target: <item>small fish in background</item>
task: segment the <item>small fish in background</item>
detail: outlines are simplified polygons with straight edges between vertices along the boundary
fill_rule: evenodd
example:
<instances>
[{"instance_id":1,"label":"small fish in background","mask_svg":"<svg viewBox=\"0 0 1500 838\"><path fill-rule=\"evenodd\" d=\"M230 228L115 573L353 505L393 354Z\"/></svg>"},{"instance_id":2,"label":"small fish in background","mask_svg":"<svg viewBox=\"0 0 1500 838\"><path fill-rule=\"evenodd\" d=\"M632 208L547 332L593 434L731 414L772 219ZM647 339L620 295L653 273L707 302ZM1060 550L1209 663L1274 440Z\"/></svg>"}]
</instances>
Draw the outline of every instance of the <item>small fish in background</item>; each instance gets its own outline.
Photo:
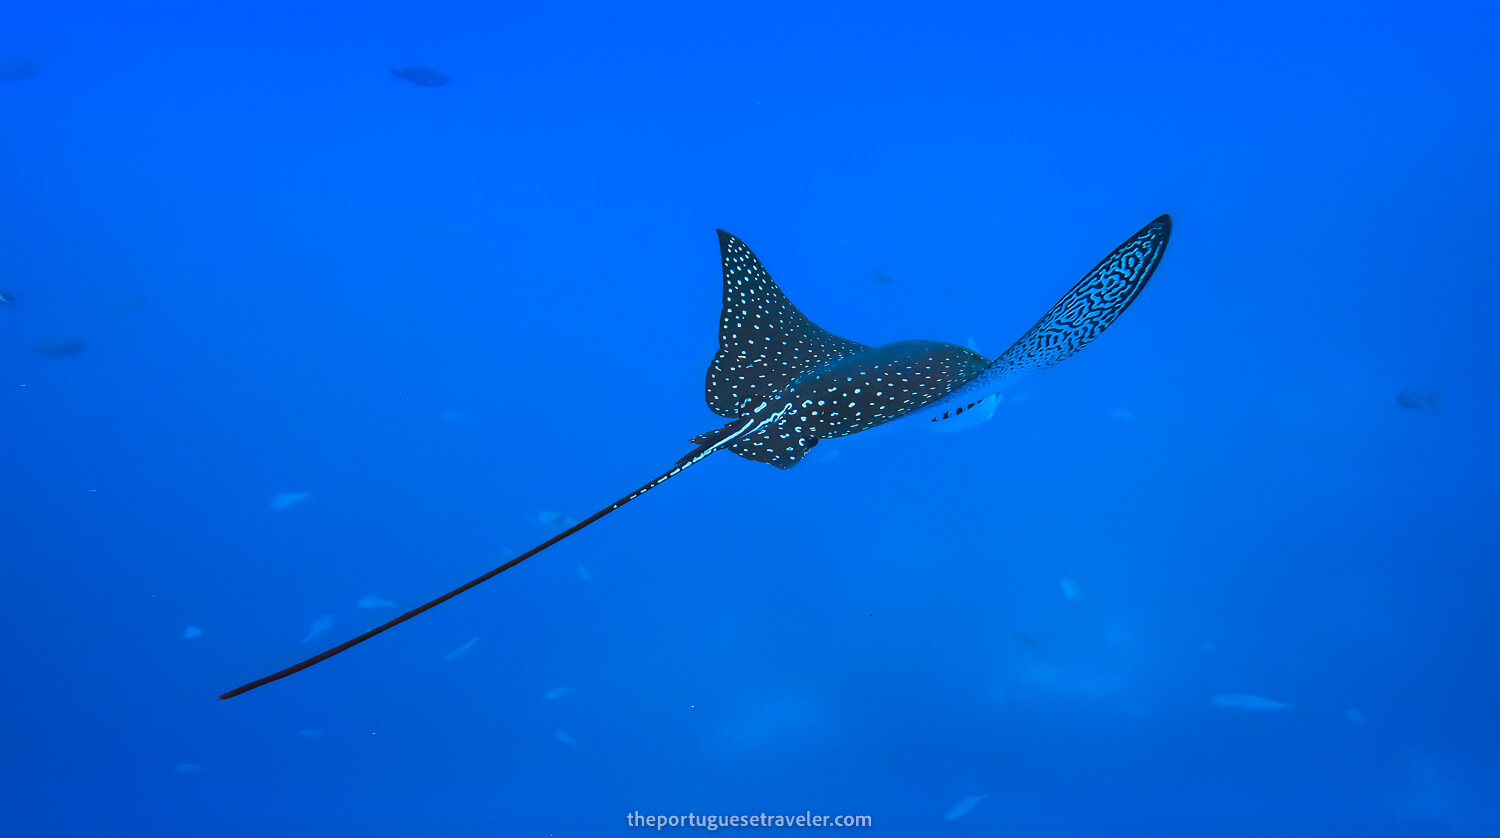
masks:
<instances>
[{"instance_id":1,"label":"small fish in background","mask_svg":"<svg viewBox=\"0 0 1500 838\"><path fill-rule=\"evenodd\" d=\"M1249 710L1277 710L1288 709L1292 705L1254 695L1233 693L1216 694L1212 699L1212 703L1217 706L1229 708Z\"/></svg>"},{"instance_id":2,"label":"small fish in background","mask_svg":"<svg viewBox=\"0 0 1500 838\"><path fill-rule=\"evenodd\" d=\"M1397 394L1396 401L1403 408L1414 410L1424 410L1437 415L1442 415L1441 407L1442 399L1442 394L1437 392L1421 393L1411 389L1406 389Z\"/></svg>"},{"instance_id":3,"label":"small fish in background","mask_svg":"<svg viewBox=\"0 0 1500 838\"><path fill-rule=\"evenodd\" d=\"M283 511L301 505L310 499L310 495L306 493L287 492L278 494L271 499L270 504L270 508L275 511Z\"/></svg>"},{"instance_id":4,"label":"small fish in background","mask_svg":"<svg viewBox=\"0 0 1500 838\"><path fill-rule=\"evenodd\" d=\"M334 618L330 613L319 617L312 623L306 636L301 642L303 645L307 643L330 629Z\"/></svg>"},{"instance_id":5,"label":"small fish in background","mask_svg":"<svg viewBox=\"0 0 1500 838\"><path fill-rule=\"evenodd\" d=\"M1136 415L1128 409L1123 407L1116 407L1110 411L1110 417L1124 421L1132 421L1136 419Z\"/></svg>"},{"instance_id":6,"label":"small fish in background","mask_svg":"<svg viewBox=\"0 0 1500 838\"><path fill-rule=\"evenodd\" d=\"M412 66L399 69L392 68L391 72L394 77L401 78L418 85L426 87L438 87L448 84L450 79L447 75L435 69L421 66Z\"/></svg>"},{"instance_id":7,"label":"small fish in background","mask_svg":"<svg viewBox=\"0 0 1500 838\"><path fill-rule=\"evenodd\" d=\"M1344 711L1345 718L1350 722L1357 725L1365 723L1365 717L1361 709L1357 707L1350 707Z\"/></svg>"},{"instance_id":8,"label":"small fish in background","mask_svg":"<svg viewBox=\"0 0 1500 838\"><path fill-rule=\"evenodd\" d=\"M580 564L577 567L577 571L581 580L586 583L592 583L593 579L591 572L584 565Z\"/></svg>"},{"instance_id":9,"label":"small fish in background","mask_svg":"<svg viewBox=\"0 0 1500 838\"><path fill-rule=\"evenodd\" d=\"M1212 653L1215 649L1214 644L1210 641L1199 641L1196 645L1201 650L1206 653Z\"/></svg>"},{"instance_id":10,"label":"small fish in background","mask_svg":"<svg viewBox=\"0 0 1500 838\"><path fill-rule=\"evenodd\" d=\"M571 687L558 687L547 690L543 695L544 699L549 700L555 700L573 694L576 690Z\"/></svg>"},{"instance_id":11,"label":"small fish in background","mask_svg":"<svg viewBox=\"0 0 1500 838\"><path fill-rule=\"evenodd\" d=\"M1027 649L1038 650L1042 648L1042 644L1036 639L1030 635L1023 632L1016 632L1008 635L1009 640L1018 645Z\"/></svg>"},{"instance_id":12,"label":"small fish in background","mask_svg":"<svg viewBox=\"0 0 1500 838\"><path fill-rule=\"evenodd\" d=\"M835 448L830 448L820 459L821 462L828 462L838 458L840 454L839 449Z\"/></svg>"},{"instance_id":13,"label":"small fish in background","mask_svg":"<svg viewBox=\"0 0 1500 838\"><path fill-rule=\"evenodd\" d=\"M84 347L84 342L80 339L69 337L54 337L38 345L34 349L37 354L46 357L60 357L77 353Z\"/></svg>"},{"instance_id":14,"label":"small fish in background","mask_svg":"<svg viewBox=\"0 0 1500 838\"><path fill-rule=\"evenodd\" d=\"M184 630L181 636L181 639L187 640L201 637L204 633L204 630L200 627L189 625Z\"/></svg>"},{"instance_id":15,"label":"small fish in background","mask_svg":"<svg viewBox=\"0 0 1500 838\"><path fill-rule=\"evenodd\" d=\"M394 601L383 599L371 594L363 597L358 601L358 605L363 608L372 608L395 607Z\"/></svg>"},{"instance_id":16,"label":"small fish in background","mask_svg":"<svg viewBox=\"0 0 1500 838\"><path fill-rule=\"evenodd\" d=\"M893 284L896 277L876 267L873 271L873 277L877 283L885 285Z\"/></svg>"},{"instance_id":17,"label":"small fish in background","mask_svg":"<svg viewBox=\"0 0 1500 838\"><path fill-rule=\"evenodd\" d=\"M9 82L18 81L36 76L42 71L41 66L32 62L21 61L0 64L0 82Z\"/></svg>"},{"instance_id":18,"label":"small fish in background","mask_svg":"<svg viewBox=\"0 0 1500 838\"><path fill-rule=\"evenodd\" d=\"M174 771L181 774L194 773L201 771L203 767L199 764L191 763L179 763L174 766Z\"/></svg>"},{"instance_id":19,"label":"small fish in background","mask_svg":"<svg viewBox=\"0 0 1500 838\"><path fill-rule=\"evenodd\" d=\"M963 797L953 803L948 809L944 816L944 821L952 821L962 817L974 809L982 801L991 794L981 794Z\"/></svg>"},{"instance_id":20,"label":"small fish in background","mask_svg":"<svg viewBox=\"0 0 1500 838\"><path fill-rule=\"evenodd\" d=\"M0 304L13 304L13 299L4 289L0 289Z\"/></svg>"},{"instance_id":21,"label":"small fish in background","mask_svg":"<svg viewBox=\"0 0 1500 838\"><path fill-rule=\"evenodd\" d=\"M473 637L462 645L443 656L444 662L451 662L463 655L478 641L479 637Z\"/></svg>"},{"instance_id":22,"label":"small fish in background","mask_svg":"<svg viewBox=\"0 0 1500 838\"><path fill-rule=\"evenodd\" d=\"M566 731L560 728L556 730L556 736L559 742L571 748L577 748L577 741Z\"/></svg>"},{"instance_id":23,"label":"small fish in background","mask_svg":"<svg viewBox=\"0 0 1500 838\"><path fill-rule=\"evenodd\" d=\"M307 739L316 739L326 736L329 732L318 729L301 729L297 731L297 736Z\"/></svg>"},{"instance_id":24,"label":"small fish in background","mask_svg":"<svg viewBox=\"0 0 1500 838\"><path fill-rule=\"evenodd\" d=\"M1081 591L1076 582L1069 577L1065 576L1059 578L1058 583L1065 598L1076 601L1081 600Z\"/></svg>"}]
</instances>

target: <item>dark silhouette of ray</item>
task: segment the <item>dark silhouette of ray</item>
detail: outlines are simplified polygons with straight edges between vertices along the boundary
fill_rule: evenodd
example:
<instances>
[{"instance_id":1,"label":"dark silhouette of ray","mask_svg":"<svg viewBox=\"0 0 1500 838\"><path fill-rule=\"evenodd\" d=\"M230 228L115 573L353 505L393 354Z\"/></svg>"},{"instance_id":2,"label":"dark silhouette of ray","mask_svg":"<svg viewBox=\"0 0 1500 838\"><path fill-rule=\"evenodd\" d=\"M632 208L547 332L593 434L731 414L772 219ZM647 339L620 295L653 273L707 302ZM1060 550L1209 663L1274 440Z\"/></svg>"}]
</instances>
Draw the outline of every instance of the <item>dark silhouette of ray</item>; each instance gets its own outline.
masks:
<instances>
[{"instance_id":1,"label":"dark silhouette of ray","mask_svg":"<svg viewBox=\"0 0 1500 838\"><path fill-rule=\"evenodd\" d=\"M1133 235L1095 266L1013 345L993 361L959 345L909 339L873 348L832 334L813 323L790 302L746 244L723 230L718 231L723 269L723 303L719 327L719 348L709 367L705 387L707 406L730 422L691 440L698 446L663 473L612 504L492 570L347 641L293 665L220 695L225 700L311 667L392 628L504 572L587 527L721 449L784 469L795 465L819 440L849 435L911 415L938 424L985 405L991 408L1006 376L1048 368L1073 355L1102 332L1134 301L1156 268L1171 234L1171 217L1162 215Z\"/></svg>"}]
</instances>

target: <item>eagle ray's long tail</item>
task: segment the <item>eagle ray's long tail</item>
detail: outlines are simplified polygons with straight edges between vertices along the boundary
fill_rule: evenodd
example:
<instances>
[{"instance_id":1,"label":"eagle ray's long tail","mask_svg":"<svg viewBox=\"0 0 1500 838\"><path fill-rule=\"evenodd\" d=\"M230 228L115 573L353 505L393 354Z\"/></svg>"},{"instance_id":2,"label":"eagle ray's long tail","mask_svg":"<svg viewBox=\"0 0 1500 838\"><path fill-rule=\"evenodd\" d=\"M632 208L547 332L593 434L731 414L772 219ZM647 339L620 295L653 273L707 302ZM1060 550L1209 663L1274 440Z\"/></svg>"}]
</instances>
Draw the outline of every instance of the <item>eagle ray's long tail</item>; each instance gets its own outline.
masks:
<instances>
[{"instance_id":1,"label":"eagle ray's long tail","mask_svg":"<svg viewBox=\"0 0 1500 838\"><path fill-rule=\"evenodd\" d=\"M304 670L343 652L403 623L508 570L574 534L665 482L734 440L752 425L754 416L742 423L737 420L725 429L737 431L706 442L677 462L673 467L619 500L507 562L435 598L353 638L293 665L230 690L219 696L220 700L229 699Z\"/></svg>"}]
</instances>

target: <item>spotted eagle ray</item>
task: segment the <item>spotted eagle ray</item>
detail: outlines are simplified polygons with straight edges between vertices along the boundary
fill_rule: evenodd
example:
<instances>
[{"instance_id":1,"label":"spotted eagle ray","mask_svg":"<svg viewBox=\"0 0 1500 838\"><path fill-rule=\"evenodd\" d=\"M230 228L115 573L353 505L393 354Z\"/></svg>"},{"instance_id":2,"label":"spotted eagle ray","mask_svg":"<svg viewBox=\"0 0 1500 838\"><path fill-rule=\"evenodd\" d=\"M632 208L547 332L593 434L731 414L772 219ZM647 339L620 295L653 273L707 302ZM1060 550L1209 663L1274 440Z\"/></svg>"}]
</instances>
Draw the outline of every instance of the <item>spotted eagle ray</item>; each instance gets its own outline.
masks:
<instances>
[{"instance_id":1,"label":"spotted eagle ray","mask_svg":"<svg viewBox=\"0 0 1500 838\"><path fill-rule=\"evenodd\" d=\"M819 328L792 304L746 244L726 231L718 230L723 270L723 302L719 328L719 348L708 369L705 391L709 408L729 422L690 440L697 446L663 473L608 506L492 570L377 627L303 661L222 694L225 700L306 669L392 628L492 578L578 532L720 450L784 469L796 465L820 440L847 436L898 420L941 428L989 419L1007 386L1022 374L1049 368L1076 353L1106 329L1135 300L1159 263L1171 233L1171 218L1165 213L1138 231L1102 260L999 357L991 360L963 346L924 340L904 340L872 348Z\"/></svg>"}]
</instances>

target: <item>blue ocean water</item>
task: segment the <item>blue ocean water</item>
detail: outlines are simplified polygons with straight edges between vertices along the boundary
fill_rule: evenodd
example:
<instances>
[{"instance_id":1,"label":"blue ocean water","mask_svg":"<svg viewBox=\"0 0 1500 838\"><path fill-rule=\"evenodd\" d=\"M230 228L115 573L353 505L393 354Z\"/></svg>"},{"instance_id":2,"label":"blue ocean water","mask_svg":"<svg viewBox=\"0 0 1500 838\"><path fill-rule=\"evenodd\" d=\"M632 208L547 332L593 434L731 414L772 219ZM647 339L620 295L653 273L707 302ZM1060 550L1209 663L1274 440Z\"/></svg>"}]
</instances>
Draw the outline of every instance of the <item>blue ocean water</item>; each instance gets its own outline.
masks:
<instances>
[{"instance_id":1,"label":"blue ocean water","mask_svg":"<svg viewBox=\"0 0 1500 838\"><path fill-rule=\"evenodd\" d=\"M1500 724L1494 711L1500 494L1496 349L1500 6L1493 4L826 4L79 3L0 1L0 556L0 834L22 836L583 836L657 833L627 815L865 815L873 825L831 831L902 836L1500 836ZM715 227L746 240L792 300L820 326L869 345L919 336L999 353L1118 242L1164 211L1176 225L1161 267L1131 310L1078 357L1033 378L974 430L828 439L785 472L722 452L515 570L325 664L226 702L215 696L364 630L503 561L658 475L722 420L704 406L703 375L716 346L721 277ZM391 75L402 67L433 67L452 80L434 88Z\"/></svg>"}]
</instances>

